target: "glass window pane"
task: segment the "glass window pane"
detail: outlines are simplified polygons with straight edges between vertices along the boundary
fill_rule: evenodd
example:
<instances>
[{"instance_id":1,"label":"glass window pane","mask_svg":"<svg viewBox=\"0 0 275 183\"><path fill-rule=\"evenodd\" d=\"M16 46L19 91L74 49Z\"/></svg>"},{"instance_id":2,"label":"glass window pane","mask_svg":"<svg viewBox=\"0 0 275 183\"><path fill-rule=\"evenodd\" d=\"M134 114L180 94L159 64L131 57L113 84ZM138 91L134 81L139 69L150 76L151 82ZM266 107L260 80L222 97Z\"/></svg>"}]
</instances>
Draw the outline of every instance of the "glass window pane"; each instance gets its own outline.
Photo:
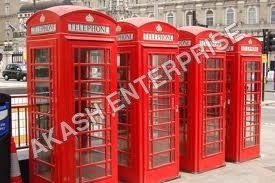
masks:
<instances>
[{"instance_id":1,"label":"glass window pane","mask_svg":"<svg viewBox=\"0 0 275 183\"><path fill-rule=\"evenodd\" d=\"M208 107L209 106L221 105L221 96L217 95L212 95L214 96L206 96L205 99L205 103Z\"/></svg>"},{"instance_id":2,"label":"glass window pane","mask_svg":"<svg viewBox=\"0 0 275 183\"><path fill-rule=\"evenodd\" d=\"M50 181L52 181L52 179L53 169L49 166L42 163L37 162L36 165L36 170L35 168L36 172L35 173L40 176Z\"/></svg>"},{"instance_id":3,"label":"glass window pane","mask_svg":"<svg viewBox=\"0 0 275 183\"><path fill-rule=\"evenodd\" d=\"M205 86L205 93L220 93L222 90L222 84L220 83L207 83Z\"/></svg>"},{"instance_id":4,"label":"glass window pane","mask_svg":"<svg viewBox=\"0 0 275 183\"><path fill-rule=\"evenodd\" d=\"M206 81L220 81L222 78L222 72L220 71L208 71L205 73L206 79L205 77Z\"/></svg>"},{"instance_id":5,"label":"glass window pane","mask_svg":"<svg viewBox=\"0 0 275 183\"><path fill-rule=\"evenodd\" d=\"M129 155L126 153L118 152L118 164L121 166L128 166L129 164Z\"/></svg>"},{"instance_id":6,"label":"glass window pane","mask_svg":"<svg viewBox=\"0 0 275 183\"><path fill-rule=\"evenodd\" d=\"M103 164L87 166L81 168L81 172L82 176L81 180L83 180L80 182L85 182L105 177L111 174L110 165L111 164L105 163Z\"/></svg>"},{"instance_id":7,"label":"glass window pane","mask_svg":"<svg viewBox=\"0 0 275 183\"><path fill-rule=\"evenodd\" d=\"M34 50L35 58L35 63L49 63L50 61L50 57L49 59L50 53L50 49L46 48L41 48L43 49L36 49Z\"/></svg>"},{"instance_id":8,"label":"glass window pane","mask_svg":"<svg viewBox=\"0 0 275 183\"><path fill-rule=\"evenodd\" d=\"M207 108L207 112L206 110L207 114L206 113L207 118L221 117L222 115L222 111L221 107L217 107L213 108Z\"/></svg>"},{"instance_id":9,"label":"glass window pane","mask_svg":"<svg viewBox=\"0 0 275 183\"><path fill-rule=\"evenodd\" d=\"M158 111L150 113L149 114L149 120L151 117L153 124L157 124L161 123L170 122L174 120L174 112L170 113L172 112L170 110L167 110L163 111Z\"/></svg>"},{"instance_id":10,"label":"glass window pane","mask_svg":"<svg viewBox=\"0 0 275 183\"><path fill-rule=\"evenodd\" d=\"M152 168L161 166L167 164L168 164L174 161L174 153L170 152L164 152L166 153L161 153L152 157Z\"/></svg>"},{"instance_id":11,"label":"glass window pane","mask_svg":"<svg viewBox=\"0 0 275 183\"><path fill-rule=\"evenodd\" d=\"M86 48L82 48L84 49L81 49L80 54L81 63L85 63L98 64L104 64L104 50L99 50Z\"/></svg>"},{"instance_id":12,"label":"glass window pane","mask_svg":"<svg viewBox=\"0 0 275 183\"><path fill-rule=\"evenodd\" d=\"M214 144L209 144L205 146L205 153L203 154L207 155L205 156L215 154L220 152L221 148L220 150L220 143L212 143Z\"/></svg>"},{"instance_id":13,"label":"glass window pane","mask_svg":"<svg viewBox=\"0 0 275 183\"><path fill-rule=\"evenodd\" d=\"M155 153L168 150L172 148L174 148L174 141L172 139L168 138L169 139L155 140L152 142L153 148L151 153Z\"/></svg>"},{"instance_id":14,"label":"glass window pane","mask_svg":"<svg viewBox=\"0 0 275 183\"><path fill-rule=\"evenodd\" d=\"M206 143L216 142L221 140L221 136L220 131L213 131L215 132L210 132L206 133Z\"/></svg>"},{"instance_id":15,"label":"glass window pane","mask_svg":"<svg viewBox=\"0 0 275 183\"><path fill-rule=\"evenodd\" d=\"M171 124L163 124L165 125L160 125L151 127L150 131L151 130L152 130L151 137L149 138L153 139L157 138L166 137L172 135L174 133L174 129L171 128Z\"/></svg>"},{"instance_id":16,"label":"glass window pane","mask_svg":"<svg viewBox=\"0 0 275 183\"><path fill-rule=\"evenodd\" d=\"M149 62L149 65L154 67L159 66L160 66L164 63L170 60L170 58L171 60L170 55L164 55L158 54L160 55L155 54L153 55L149 55L149 60L148 58Z\"/></svg>"},{"instance_id":17,"label":"glass window pane","mask_svg":"<svg viewBox=\"0 0 275 183\"><path fill-rule=\"evenodd\" d=\"M128 140L119 138L118 141L118 150L123 151L128 151L129 146L128 145Z\"/></svg>"},{"instance_id":18,"label":"glass window pane","mask_svg":"<svg viewBox=\"0 0 275 183\"><path fill-rule=\"evenodd\" d=\"M206 123L205 131L206 129L206 131L210 131L220 129L220 125L222 120L220 119L214 119L212 120L208 120Z\"/></svg>"},{"instance_id":19,"label":"glass window pane","mask_svg":"<svg viewBox=\"0 0 275 183\"><path fill-rule=\"evenodd\" d=\"M50 99L40 98L35 98L33 99L35 104L36 104L36 111L38 112L45 113L49 113L51 112L50 103Z\"/></svg>"},{"instance_id":20,"label":"glass window pane","mask_svg":"<svg viewBox=\"0 0 275 183\"><path fill-rule=\"evenodd\" d=\"M171 108L171 97L163 97L159 98L156 97L152 98L150 100L151 111L152 110L166 109Z\"/></svg>"},{"instance_id":21,"label":"glass window pane","mask_svg":"<svg viewBox=\"0 0 275 183\"><path fill-rule=\"evenodd\" d=\"M49 96L50 86L50 84L46 82L36 82L35 85L35 94L41 96Z\"/></svg>"},{"instance_id":22,"label":"glass window pane","mask_svg":"<svg viewBox=\"0 0 275 183\"><path fill-rule=\"evenodd\" d=\"M50 73L49 69L49 66L35 66L34 73L35 71L35 79L43 79L47 80L51 79L49 77L49 71Z\"/></svg>"},{"instance_id":23,"label":"glass window pane","mask_svg":"<svg viewBox=\"0 0 275 183\"><path fill-rule=\"evenodd\" d=\"M52 126L51 120L49 116L38 114L36 115L35 116L36 128L39 128L49 130Z\"/></svg>"}]
</instances>

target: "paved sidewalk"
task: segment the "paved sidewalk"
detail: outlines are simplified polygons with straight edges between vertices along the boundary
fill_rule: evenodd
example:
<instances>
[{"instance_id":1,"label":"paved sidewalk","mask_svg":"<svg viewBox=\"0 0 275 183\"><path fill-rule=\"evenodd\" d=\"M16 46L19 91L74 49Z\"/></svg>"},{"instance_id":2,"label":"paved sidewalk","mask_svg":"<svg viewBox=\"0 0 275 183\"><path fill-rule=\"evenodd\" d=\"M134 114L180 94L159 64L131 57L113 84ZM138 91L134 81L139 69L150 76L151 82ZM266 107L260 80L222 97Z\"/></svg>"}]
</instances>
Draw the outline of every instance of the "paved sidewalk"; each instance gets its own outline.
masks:
<instances>
[{"instance_id":1,"label":"paved sidewalk","mask_svg":"<svg viewBox=\"0 0 275 183\"><path fill-rule=\"evenodd\" d=\"M275 87L275 83L272 81L268 82L267 82L265 86L265 92L275 92L275 88L273 87Z\"/></svg>"},{"instance_id":2,"label":"paved sidewalk","mask_svg":"<svg viewBox=\"0 0 275 183\"><path fill-rule=\"evenodd\" d=\"M262 132L262 145L261 147L262 151L261 158L260 158L242 163L239 164L227 163L225 167L224 167L203 173L199 174L195 174L181 173L181 178L169 182L172 183L275 183L275 136L274 132L275 130L275 126L271 126L263 125ZM275 113L275 107L274 110Z\"/></svg>"}]
</instances>

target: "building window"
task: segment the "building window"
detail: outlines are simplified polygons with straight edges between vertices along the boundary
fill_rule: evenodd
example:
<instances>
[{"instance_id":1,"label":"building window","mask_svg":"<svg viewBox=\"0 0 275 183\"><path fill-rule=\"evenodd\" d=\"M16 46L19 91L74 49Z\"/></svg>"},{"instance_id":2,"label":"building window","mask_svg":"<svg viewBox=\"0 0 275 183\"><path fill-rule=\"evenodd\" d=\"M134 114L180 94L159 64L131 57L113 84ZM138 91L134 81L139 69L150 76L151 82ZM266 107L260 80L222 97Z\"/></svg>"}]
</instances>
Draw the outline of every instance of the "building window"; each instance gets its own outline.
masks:
<instances>
[{"instance_id":1,"label":"building window","mask_svg":"<svg viewBox=\"0 0 275 183\"><path fill-rule=\"evenodd\" d=\"M210 26L214 26L214 14L212 10L207 10L206 15L206 25Z\"/></svg>"},{"instance_id":2,"label":"building window","mask_svg":"<svg viewBox=\"0 0 275 183\"><path fill-rule=\"evenodd\" d=\"M229 8L228 10L227 8L226 15L226 24L229 25L233 24L235 21L235 12L233 8Z\"/></svg>"},{"instance_id":3,"label":"building window","mask_svg":"<svg viewBox=\"0 0 275 183\"><path fill-rule=\"evenodd\" d=\"M275 24L275 7L274 5L271 9L271 24Z\"/></svg>"},{"instance_id":4,"label":"building window","mask_svg":"<svg viewBox=\"0 0 275 183\"><path fill-rule=\"evenodd\" d=\"M248 9L248 15L247 13L248 19L248 24L256 24L257 22L257 15L256 8L255 7L251 7L249 8Z\"/></svg>"},{"instance_id":5,"label":"building window","mask_svg":"<svg viewBox=\"0 0 275 183\"><path fill-rule=\"evenodd\" d=\"M191 12L187 12L186 15L186 26L192 26L193 24L193 13Z\"/></svg>"},{"instance_id":6,"label":"building window","mask_svg":"<svg viewBox=\"0 0 275 183\"><path fill-rule=\"evenodd\" d=\"M10 14L9 10L10 12L9 6L5 6L5 15L9 15Z\"/></svg>"},{"instance_id":7,"label":"building window","mask_svg":"<svg viewBox=\"0 0 275 183\"><path fill-rule=\"evenodd\" d=\"M154 18L154 13L151 13L147 16L150 18Z\"/></svg>"},{"instance_id":8,"label":"building window","mask_svg":"<svg viewBox=\"0 0 275 183\"><path fill-rule=\"evenodd\" d=\"M174 25L174 14L171 12L167 14L166 19L169 24Z\"/></svg>"}]
</instances>

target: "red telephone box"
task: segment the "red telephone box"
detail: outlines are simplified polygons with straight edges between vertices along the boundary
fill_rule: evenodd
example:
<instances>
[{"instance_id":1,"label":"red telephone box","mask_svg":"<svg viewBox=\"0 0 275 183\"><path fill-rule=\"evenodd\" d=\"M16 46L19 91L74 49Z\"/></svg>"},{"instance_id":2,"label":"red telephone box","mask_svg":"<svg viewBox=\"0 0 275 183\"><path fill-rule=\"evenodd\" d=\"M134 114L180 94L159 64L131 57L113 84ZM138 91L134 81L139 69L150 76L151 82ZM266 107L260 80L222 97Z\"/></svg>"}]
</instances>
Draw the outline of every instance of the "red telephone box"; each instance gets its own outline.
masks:
<instances>
[{"instance_id":1,"label":"red telephone box","mask_svg":"<svg viewBox=\"0 0 275 183\"><path fill-rule=\"evenodd\" d=\"M84 182L111 183L117 182L117 129L115 116L106 100L106 96L116 90L117 86L116 80L111 79L116 77L116 21L104 14L84 7L72 6L57 6L35 13L27 22L28 77L29 113L29 134L30 144L34 143L30 148L30 178L32 183L48 183L55 182L80 183ZM44 138L51 136L55 139L49 142Z\"/></svg>"},{"instance_id":2,"label":"red telephone box","mask_svg":"<svg viewBox=\"0 0 275 183\"><path fill-rule=\"evenodd\" d=\"M201 172L216 168L225 165L225 153L224 149L225 145L225 112L224 108L225 100L225 78L226 64L225 60L226 56L224 47L226 43L225 39L222 39L222 35L216 31L207 28L190 26L191 27L183 27L179 28L179 39L180 53L182 61L186 67L187 71L181 70L180 85L180 89L179 93L180 97L179 115L180 123L180 169L189 172Z\"/></svg>"},{"instance_id":3,"label":"red telephone box","mask_svg":"<svg viewBox=\"0 0 275 183\"><path fill-rule=\"evenodd\" d=\"M125 89L129 90L134 93L129 84L133 84L135 90L138 95L138 99L132 97L130 103L125 104L124 108L118 112L119 117L118 124L119 128L118 137L118 146L119 180L131 183L155 183L175 178L179 175L179 168L178 123L178 75L172 71L170 80L165 74L162 64L173 62L178 54L178 32L174 27L166 23L152 19L143 17L141 18L133 18L127 19L118 23L117 31L118 49L118 90ZM125 103L125 98L120 94L121 101ZM157 87L153 84L159 84L165 82L162 86ZM173 67L169 63L167 67ZM151 71L151 79L149 76Z\"/></svg>"},{"instance_id":4,"label":"red telephone box","mask_svg":"<svg viewBox=\"0 0 275 183\"><path fill-rule=\"evenodd\" d=\"M243 35L243 38L235 43L232 43L231 50L227 52L227 90L230 91L227 95L227 118L226 149L226 160L233 162L240 162L259 157L260 155L260 132L261 110L262 79L262 72L261 43L258 39L248 36Z\"/></svg>"}]
</instances>

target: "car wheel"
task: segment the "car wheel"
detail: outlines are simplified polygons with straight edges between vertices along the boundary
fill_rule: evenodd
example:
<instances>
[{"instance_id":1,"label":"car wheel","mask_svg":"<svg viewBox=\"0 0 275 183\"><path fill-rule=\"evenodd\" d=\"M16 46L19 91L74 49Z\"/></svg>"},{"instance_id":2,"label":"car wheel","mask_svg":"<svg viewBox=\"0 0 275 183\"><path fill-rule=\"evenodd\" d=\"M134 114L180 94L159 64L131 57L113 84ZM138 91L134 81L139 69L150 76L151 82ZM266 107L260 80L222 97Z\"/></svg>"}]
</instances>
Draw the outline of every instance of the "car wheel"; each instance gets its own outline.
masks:
<instances>
[{"instance_id":1,"label":"car wheel","mask_svg":"<svg viewBox=\"0 0 275 183\"><path fill-rule=\"evenodd\" d=\"M22 80L25 81L27 81L27 77L25 76L23 76Z\"/></svg>"},{"instance_id":2,"label":"car wheel","mask_svg":"<svg viewBox=\"0 0 275 183\"><path fill-rule=\"evenodd\" d=\"M7 75L5 75L4 78L7 82L9 80L9 76Z\"/></svg>"}]
</instances>

